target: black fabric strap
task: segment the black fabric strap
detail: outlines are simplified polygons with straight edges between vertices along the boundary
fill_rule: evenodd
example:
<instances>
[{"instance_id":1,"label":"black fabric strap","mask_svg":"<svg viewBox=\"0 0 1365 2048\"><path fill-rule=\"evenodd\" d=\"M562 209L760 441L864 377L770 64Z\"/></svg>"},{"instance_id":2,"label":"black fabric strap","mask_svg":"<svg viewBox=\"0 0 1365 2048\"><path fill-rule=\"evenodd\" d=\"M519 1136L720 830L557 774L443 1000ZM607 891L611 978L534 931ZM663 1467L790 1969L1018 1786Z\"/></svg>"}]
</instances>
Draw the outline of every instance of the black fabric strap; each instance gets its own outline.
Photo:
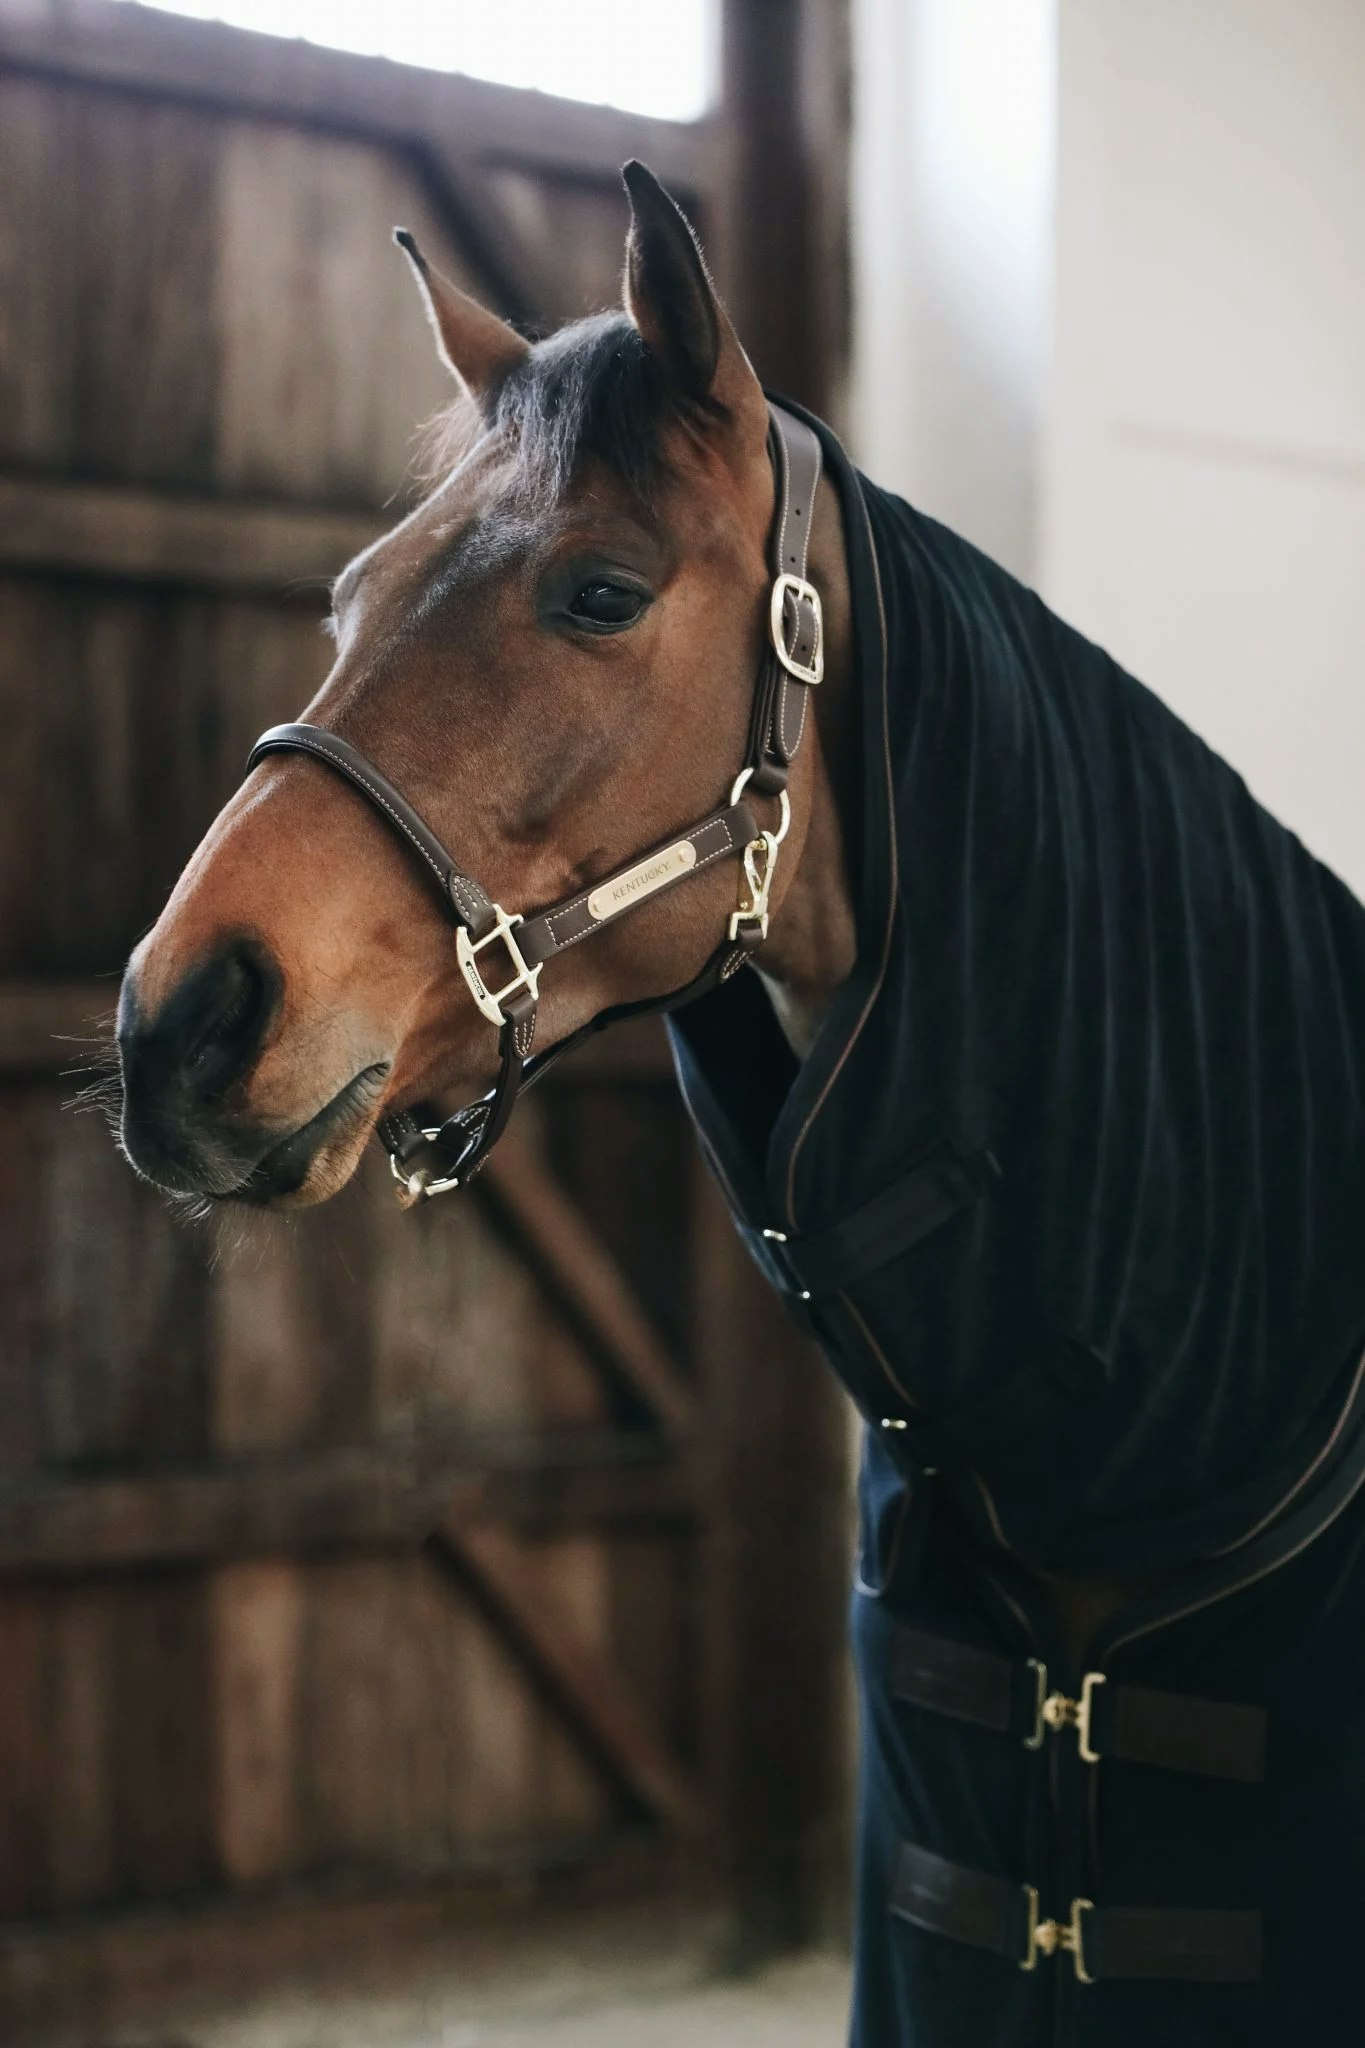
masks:
<instances>
[{"instance_id":1,"label":"black fabric strap","mask_svg":"<svg viewBox=\"0 0 1365 2048\"><path fill-rule=\"evenodd\" d=\"M818 1301L845 1291L905 1252L958 1212L978 1199L999 1176L999 1168L990 1153L964 1154L944 1139L917 1161L899 1180L826 1230L799 1235L741 1228L750 1250L777 1289L790 1297Z\"/></svg>"},{"instance_id":2,"label":"black fabric strap","mask_svg":"<svg viewBox=\"0 0 1365 2048\"><path fill-rule=\"evenodd\" d=\"M904 1626L895 1627L890 1654L891 1691L896 1698L999 1733L1027 1730L1036 1701L1036 1687L1016 1685L1016 1675L1026 1668L981 1649Z\"/></svg>"},{"instance_id":3,"label":"black fabric strap","mask_svg":"<svg viewBox=\"0 0 1365 2048\"><path fill-rule=\"evenodd\" d=\"M1262 1916L1256 1911L1192 1908L1106 1906L1074 1901L1059 1918L1069 1934L1059 1941L1057 1923L1048 1924L1046 1945L1038 1938L1038 1893L1030 1887L955 1863L913 1842L900 1843L889 1902L890 1912L926 1931L1011 1960L1021 1968L1035 1968L1040 1956L1055 1955L1060 1947L1071 1949L1077 1977L1083 1982L1138 1979L1218 1983L1254 1983L1262 1975Z\"/></svg>"},{"instance_id":4,"label":"black fabric strap","mask_svg":"<svg viewBox=\"0 0 1365 2048\"><path fill-rule=\"evenodd\" d=\"M1243 1910L1106 1907L1092 1909L1083 1920L1084 1961L1088 1974L1096 1980L1158 1980L1221 1983L1248 1983L1260 1981L1263 1965L1262 1915Z\"/></svg>"},{"instance_id":5,"label":"black fabric strap","mask_svg":"<svg viewBox=\"0 0 1365 2048\"><path fill-rule=\"evenodd\" d=\"M889 1905L894 1914L929 1932L942 1935L1007 1958L1021 1965L1030 1959L1030 1901L1027 1887L953 1862L915 1843L904 1841L899 1845Z\"/></svg>"},{"instance_id":6,"label":"black fabric strap","mask_svg":"<svg viewBox=\"0 0 1365 2048\"><path fill-rule=\"evenodd\" d=\"M1094 1687L1087 1735L1089 1748L1102 1759L1155 1766L1245 1784L1261 1784L1265 1775L1267 1716L1262 1707L1108 1681ZM1023 1665L981 1649L904 1626L894 1628L890 1654L890 1681L894 1696L904 1702L1026 1740L1035 1738L1040 1704L1036 1667Z\"/></svg>"},{"instance_id":7,"label":"black fabric strap","mask_svg":"<svg viewBox=\"0 0 1365 2048\"><path fill-rule=\"evenodd\" d=\"M1243 1783L1262 1783L1265 1776L1267 1720L1264 1708L1128 1685L1111 1685L1097 1692L1091 1722L1091 1742L1101 1755Z\"/></svg>"}]
</instances>

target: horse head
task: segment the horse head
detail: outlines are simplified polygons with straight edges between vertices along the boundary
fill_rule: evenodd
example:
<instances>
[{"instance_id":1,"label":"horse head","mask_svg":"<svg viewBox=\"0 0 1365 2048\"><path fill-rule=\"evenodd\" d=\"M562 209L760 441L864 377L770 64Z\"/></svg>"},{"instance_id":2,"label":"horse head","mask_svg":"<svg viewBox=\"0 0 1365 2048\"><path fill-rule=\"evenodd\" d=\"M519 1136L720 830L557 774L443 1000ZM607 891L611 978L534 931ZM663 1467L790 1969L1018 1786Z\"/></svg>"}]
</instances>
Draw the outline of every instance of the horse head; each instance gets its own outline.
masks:
<instances>
[{"instance_id":1,"label":"horse head","mask_svg":"<svg viewBox=\"0 0 1365 2048\"><path fill-rule=\"evenodd\" d=\"M533 345L442 277L400 232L456 393L442 421L437 482L413 512L346 566L331 591L336 662L303 718L379 767L492 900L517 907L563 899L715 807L744 754L767 627L774 492L767 404L680 210L642 165L631 165L623 309L573 324ZM397 832L322 761L293 750L259 758L201 842L127 970L119 1008L123 1149L141 1175L173 1191L291 1207L322 1201L346 1183L378 1122L446 1090L488 1087L495 1043L455 964L449 920ZM553 1046L612 1005L660 998L702 969L735 907L735 867L720 861L559 958L539 995L538 1042ZM776 914L806 838L819 749L791 762L791 847L769 902Z\"/></svg>"}]
</instances>

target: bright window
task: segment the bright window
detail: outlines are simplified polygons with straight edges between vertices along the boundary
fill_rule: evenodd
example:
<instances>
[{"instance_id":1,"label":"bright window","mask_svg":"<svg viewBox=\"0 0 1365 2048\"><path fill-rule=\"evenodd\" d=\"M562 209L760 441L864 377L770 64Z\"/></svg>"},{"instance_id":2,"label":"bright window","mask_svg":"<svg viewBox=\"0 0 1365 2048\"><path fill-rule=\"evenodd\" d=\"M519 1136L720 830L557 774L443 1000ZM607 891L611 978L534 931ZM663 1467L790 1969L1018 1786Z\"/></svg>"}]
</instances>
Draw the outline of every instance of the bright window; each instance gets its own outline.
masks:
<instances>
[{"instance_id":1,"label":"bright window","mask_svg":"<svg viewBox=\"0 0 1365 2048\"><path fill-rule=\"evenodd\" d=\"M714 100L716 64L715 0L150 0L166 11L416 65L682 121L701 117ZM149 4L149 0L124 0L122 4Z\"/></svg>"}]
</instances>

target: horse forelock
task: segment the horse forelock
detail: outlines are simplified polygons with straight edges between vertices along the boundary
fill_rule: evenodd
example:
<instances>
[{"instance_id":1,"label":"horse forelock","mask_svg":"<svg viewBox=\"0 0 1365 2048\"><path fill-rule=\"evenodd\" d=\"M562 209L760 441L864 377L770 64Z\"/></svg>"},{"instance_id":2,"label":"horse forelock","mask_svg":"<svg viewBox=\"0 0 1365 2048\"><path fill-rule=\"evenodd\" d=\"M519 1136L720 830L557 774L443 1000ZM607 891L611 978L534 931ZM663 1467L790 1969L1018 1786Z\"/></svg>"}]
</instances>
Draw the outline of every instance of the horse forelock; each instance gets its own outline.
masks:
<instances>
[{"instance_id":1,"label":"horse forelock","mask_svg":"<svg viewBox=\"0 0 1365 2048\"><path fill-rule=\"evenodd\" d=\"M527 505L557 502L587 463L600 463L627 485L633 496L648 505L667 471L667 429L678 424L696 429L723 418L726 410L711 394L682 388L646 345L631 319L621 312L592 316L572 323L536 345L502 380L481 408L465 393L437 414L424 433L418 471L429 484L446 477L491 426L512 454L514 492Z\"/></svg>"}]
</instances>

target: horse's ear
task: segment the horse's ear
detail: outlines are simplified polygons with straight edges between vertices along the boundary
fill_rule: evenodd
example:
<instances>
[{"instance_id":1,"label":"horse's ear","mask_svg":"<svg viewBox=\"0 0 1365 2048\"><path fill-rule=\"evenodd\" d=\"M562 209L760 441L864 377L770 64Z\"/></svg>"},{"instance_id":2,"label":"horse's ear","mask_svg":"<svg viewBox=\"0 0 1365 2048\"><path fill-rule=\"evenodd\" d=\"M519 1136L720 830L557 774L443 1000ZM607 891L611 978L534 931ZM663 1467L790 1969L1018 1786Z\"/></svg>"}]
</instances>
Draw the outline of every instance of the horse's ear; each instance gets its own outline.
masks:
<instances>
[{"instance_id":1,"label":"horse's ear","mask_svg":"<svg viewBox=\"0 0 1365 2048\"><path fill-rule=\"evenodd\" d=\"M480 397L529 354L529 345L512 327L473 299L427 262L410 231L396 227L393 238L412 263L442 361L475 398Z\"/></svg>"},{"instance_id":2,"label":"horse's ear","mask_svg":"<svg viewBox=\"0 0 1365 2048\"><path fill-rule=\"evenodd\" d=\"M624 305L650 351L657 356L677 382L694 397L711 396L736 415L752 410L767 434L767 413L760 387L710 279L696 236L681 209L649 170L636 160L622 169L631 209L624 283Z\"/></svg>"}]
</instances>

